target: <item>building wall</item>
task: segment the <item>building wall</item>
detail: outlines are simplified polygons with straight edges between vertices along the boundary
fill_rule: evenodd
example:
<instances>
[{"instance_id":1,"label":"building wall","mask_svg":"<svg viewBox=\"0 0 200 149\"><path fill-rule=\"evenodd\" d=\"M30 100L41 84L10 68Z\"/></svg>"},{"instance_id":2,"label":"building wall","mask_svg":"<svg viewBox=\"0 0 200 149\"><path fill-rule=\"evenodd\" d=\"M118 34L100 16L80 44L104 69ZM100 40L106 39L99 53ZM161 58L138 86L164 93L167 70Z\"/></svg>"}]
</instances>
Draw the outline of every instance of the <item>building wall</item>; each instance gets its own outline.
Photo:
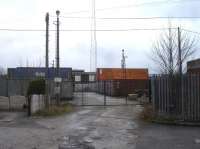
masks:
<instances>
[{"instance_id":1,"label":"building wall","mask_svg":"<svg viewBox=\"0 0 200 149\"><path fill-rule=\"evenodd\" d=\"M8 93L7 89L8 90L7 82L8 83L6 78L0 77L0 96L7 96L7 91Z\"/></svg>"},{"instance_id":2,"label":"building wall","mask_svg":"<svg viewBox=\"0 0 200 149\"><path fill-rule=\"evenodd\" d=\"M44 109L45 107L45 97L42 95L32 95L31 98L30 110L31 114L33 114L40 110Z\"/></svg>"},{"instance_id":3,"label":"building wall","mask_svg":"<svg viewBox=\"0 0 200 149\"><path fill-rule=\"evenodd\" d=\"M200 73L200 59L195 59L197 60L188 61L187 64L187 73Z\"/></svg>"},{"instance_id":4,"label":"building wall","mask_svg":"<svg viewBox=\"0 0 200 149\"><path fill-rule=\"evenodd\" d=\"M23 106L28 103L27 102L27 101L25 97L23 96L12 96L8 97L0 96L0 110L23 110Z\"/></svg>"},{"instance_id":5,"label":"building wall","mask_svg":"<svg viewBox=\"0 0 200 149\"><path fill-rule=\"evenodd\" d=\"M12 79L31 79L39 77L46 77L47 73L48 74L48 78L52 79L53 78L57 77L57 75L56 68L49 68L48 73L46 72L46 68L43 67L39 68L41 67L36 68L38 67L19 67L15 68L8 68L8 77ZM59 74L60 73L59 77L60 77L67 80L72 80L72 68L60 68Z\"/></svg>"},{"instance_id":6,"label":"building wall","mask_svg":"<svg viewBox=\"0 0 200 149\"><path fill-rule=\"evenodd\" d=\"M95 82L96 80L96 72L85 72L82 70L74 70L72 71L73 77L73 81L76 83L82 83Z\"/></svg>"}]
</instances>

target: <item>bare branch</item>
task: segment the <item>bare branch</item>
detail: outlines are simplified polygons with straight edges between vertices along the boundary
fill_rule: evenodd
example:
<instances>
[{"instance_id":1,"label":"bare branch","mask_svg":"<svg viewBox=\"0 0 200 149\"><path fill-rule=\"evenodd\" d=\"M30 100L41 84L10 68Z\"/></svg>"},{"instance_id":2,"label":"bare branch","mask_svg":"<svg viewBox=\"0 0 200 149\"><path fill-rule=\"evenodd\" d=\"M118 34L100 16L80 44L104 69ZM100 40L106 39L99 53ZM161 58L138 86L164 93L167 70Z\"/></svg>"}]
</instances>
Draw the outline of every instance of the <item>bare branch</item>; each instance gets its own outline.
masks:
<instances>
[{"instance_id":1,"label":"bare branch","mask_svg":"<svg viewBox=\"0 0 200 149\"><path fill-rule=\"evenodd\" d=\"M155 43L152 50L152 56L151 58L158 67L159 67L160 73L164 73L166 74L173 73L171 74L178 72L179 65L178 54L178 41L177 36L178 38L177 31L173 31L169 28L168 32L163 32L165 33L161 34L160 39L157 41ZM196 38L193 37L193 38L188 35L189 34L183 34L182 31L180 35L181 51L182 55L180 56L182 57L181 62L182 62L184 67L186 62L196 51L196 45L197 41Z\"/></svg>"}]
</instances>

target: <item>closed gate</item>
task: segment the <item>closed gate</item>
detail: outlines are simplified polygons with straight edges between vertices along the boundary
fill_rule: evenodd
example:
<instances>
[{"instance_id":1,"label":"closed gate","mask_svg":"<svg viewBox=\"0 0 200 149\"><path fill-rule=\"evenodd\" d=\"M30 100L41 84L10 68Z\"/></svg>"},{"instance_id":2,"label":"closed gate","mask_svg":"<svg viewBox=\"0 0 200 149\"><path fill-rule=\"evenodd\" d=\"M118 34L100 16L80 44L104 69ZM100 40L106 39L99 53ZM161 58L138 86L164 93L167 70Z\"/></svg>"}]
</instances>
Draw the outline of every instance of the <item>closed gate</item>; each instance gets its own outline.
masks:
<instances>
[{"instance_id":1,"label":"closed gate","mask_svg":"<svg viewBox=\"0 0 200 149\"><path fill-rule=\"evenodd\" d=\"M109 106L126 105L130 105L134 104L134 101L131 101L127 99L128 94L118 94L119 91L118 90L114 88L114 83L117 83L113 81L97 81L99 82L81 83L75 83L74 86L74 93L73 104L77 105L88 106Z\"/></svg>"}]
</instances>

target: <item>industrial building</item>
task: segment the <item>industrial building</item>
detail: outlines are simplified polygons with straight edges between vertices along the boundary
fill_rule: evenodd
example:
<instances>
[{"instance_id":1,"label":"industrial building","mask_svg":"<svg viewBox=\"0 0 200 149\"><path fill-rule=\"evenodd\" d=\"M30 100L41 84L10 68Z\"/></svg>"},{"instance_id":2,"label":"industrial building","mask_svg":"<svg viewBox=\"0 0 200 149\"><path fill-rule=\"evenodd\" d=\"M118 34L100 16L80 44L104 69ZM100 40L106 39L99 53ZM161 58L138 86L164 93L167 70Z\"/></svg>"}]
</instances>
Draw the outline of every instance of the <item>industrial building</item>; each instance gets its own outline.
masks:
<instances>
[{"instance_id":1,"label":"industrial building","mask_svg":"<svg viewBox=\"0 0 200 149\"><path fill-rule=\"evenodd\" d=\"M96 72L86 72L83 70L73 69L72 72L73 81L76 83L84 83L95 82L96 80Z\"/></svg>"},{"instance_id":2,"label":"industrial building","mask_svg":"<svg viewBox=\"0 0 200 149\"><path fill-rule=\"evenodd\" d=\"M194 73L192 74L196 73L200 73L200 59L196 59L194 60L188 61L187 64L187 73Z\"/></svg>"},{"instance_id":3,"label":"industrial building","mask_svg":"<svg viewBox=\"0 0 200 149\"><path fill-rule=\"evenodd\" d=\"M45 67L18 67L16 68L8 68L8 77L11 79L33 79L39 77L46 77L47 72ZM59 77L63 78L62 79L71 81L72 79L72 68L65 67L67 68L59 68ZM48 78L51 79L52 79L58 76L57 73L56 68L52 68L54 67L48 69Z\"/></svg>"},{"instance_id":4,"label":"industrial building","mask_svg":"<svg viewBox=\"0 0 200 149\"><path fill-rule=\"evenodd\" d=\"M56 68L49 68L48 71L48 76L46 76L47 74L46 68L44 67L18 67L16 68L8 68L8 79L1 79L1 85L3 86L1 90L0 91L0 95L5 95L9 96L14 95L26 95L27 91L30 81L39 77L39 78L44 77L42 78L48 77L49 79L49 84L50 96L55 98L56 90L55 88L56 86L54 78L57 77L58 77L57 73ZM59 78L60 76L62 78L62 82L60 84L60 98L65 99L72 99L73 97L73 91L72 72L72 68L59 68Z\"/></svg>"}]
</instances>

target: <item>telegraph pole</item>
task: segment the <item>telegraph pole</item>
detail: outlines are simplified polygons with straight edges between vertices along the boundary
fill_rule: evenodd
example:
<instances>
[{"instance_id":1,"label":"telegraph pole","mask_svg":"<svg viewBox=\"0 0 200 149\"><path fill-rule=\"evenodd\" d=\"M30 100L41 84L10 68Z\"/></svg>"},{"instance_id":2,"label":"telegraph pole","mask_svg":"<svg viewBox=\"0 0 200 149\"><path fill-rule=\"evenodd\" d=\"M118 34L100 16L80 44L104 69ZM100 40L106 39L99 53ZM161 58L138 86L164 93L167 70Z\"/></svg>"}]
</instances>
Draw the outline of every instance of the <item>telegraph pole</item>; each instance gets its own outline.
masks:
<instances>
[{"instance_id":1,"label":"telegraph pole","mask_svg":"<svg viewBox=\"0 0 200 149\"><path fill-rule=\"evenodd\" d=\"M125 69L126 66L124 65L126 65L125 62L126 64L125 59L124 49L122 49L122 54L121 67L123 69Z\"/></svg>"},{"instance_id":2,"label":"telegraph pole","mask_svg":"<svg viewBox=\"0 0 200 149\"><path fill-rule=\"evenodd\" d=\"M59 24L60 26L59 18L60 12L58 9L56 12L57 17L56 26L56 76L57 78L55 80L56 84L56 88L57 92L56 90L57 103L59 106L60 102L60 82L61 84L60 75L60 64L59 49Z\"/></svg>"},{"instance_id":3,"label":"telegraph pole","mask_svg":"<svg viewBox=\"0 0 200 149\"><path fill-rule=\"evenodd\" d=\"M123 71L123 76L125 80L126 78L126 60L127 56L125 56L124 49L122 49L122 56L121 63L121 67Z\"/></svg>"},{"instance_id":4,"label":"telegraph pole","mask_svg":"<svg viewBox=\"0 0 200 149\"><path fill-rule=\"evenodd\" d=\"M97 65L97 44L96 29L96 3L95 5L96 1L97 0L92 0L92 9L91 24L91 42L90 57L90 71L93 72L91 71L96 71Z\"/></svg>"},{"instance_id":5,"label":"telegraph pole","mask_svg":"<svg viewBox=\"0 0 200 149\"><path fill-rule=\"evenodd\" d=\"M181 34L179 26L178 29L178 54L179 68L179 74L182 75L182 57L181 44Z\"/></svg>"},{"instance_id":6,"label":"telegraph pole","mask_svg":"<svg viewBox=\"0 0 200 149\"><path fill-rule=\"evenodd\" d=\"M46 13L45 21L46 23L46 62L45 60L46 66L46 76L45 74L46 78L46 105L49 109L49 87L48 83L49 73L49 13Z\"/></svg>"},{"instance_id":7,"label":"telegraph pole","mask_svg":"<svg viewBox=\"0 0 200 149\"><path fill-rule=\"evenodd\" d=\"M59 21L59 17L60 11L58 10L56 11L57 19L57 24L56 22L57 28L57 37L56 50L56 63L57 77L61 74L59 74L60 63L59 50L59 24L60 26Z\"/></svg>"},{"instance_id":8,"label":"telegraph pole","mask_svg":"<svg viewBox=\"0 0 200 149\"><path fill-rule=\"evenodd\" d=\"M48 74L49 60L49 13L46 13L46 19L45 17L46 27L46 62L45 60L46 66L46 74L47 72L46 76L48 79Z\"/></svg>"},{"instance_id":9,"label":"telegraph pole","mask_svg":"<svg viewBox=\"0 0 200 149\"><path fill-rule=\"evenodd\" d=\"M183 88L183 82L182 67L182 56L181 41L181 32L179 26L178 29L178 54L179 68L180 82L180 94L182 105L182 118L184 121L184 113L185 109L184 104L184 98L183 91L184 93Z\"/></svg>"}]
</instances>

